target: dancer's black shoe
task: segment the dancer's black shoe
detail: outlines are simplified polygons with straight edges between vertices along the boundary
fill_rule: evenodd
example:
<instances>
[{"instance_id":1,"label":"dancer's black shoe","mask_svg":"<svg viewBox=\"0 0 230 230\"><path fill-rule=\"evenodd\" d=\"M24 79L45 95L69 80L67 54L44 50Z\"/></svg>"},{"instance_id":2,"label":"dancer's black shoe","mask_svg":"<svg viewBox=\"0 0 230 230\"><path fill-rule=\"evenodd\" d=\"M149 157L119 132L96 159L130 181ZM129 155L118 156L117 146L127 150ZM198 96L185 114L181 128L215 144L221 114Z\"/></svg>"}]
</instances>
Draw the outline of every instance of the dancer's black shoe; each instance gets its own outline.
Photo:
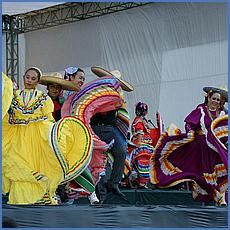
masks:
<instances>
[{"instance_id":1,"label":"dancer's black shoe","mask_svg":"<svg viewBox=\"0 0 230 230\"><path fill-rule=\"evenodd\" d=\"M106 183L105 182L105 186L108 192L111 192L116 195L123 197L125 197L124 193L121 192L119 188L118 184L113 184L113 185Z\"/></svg>"}]
</instances>

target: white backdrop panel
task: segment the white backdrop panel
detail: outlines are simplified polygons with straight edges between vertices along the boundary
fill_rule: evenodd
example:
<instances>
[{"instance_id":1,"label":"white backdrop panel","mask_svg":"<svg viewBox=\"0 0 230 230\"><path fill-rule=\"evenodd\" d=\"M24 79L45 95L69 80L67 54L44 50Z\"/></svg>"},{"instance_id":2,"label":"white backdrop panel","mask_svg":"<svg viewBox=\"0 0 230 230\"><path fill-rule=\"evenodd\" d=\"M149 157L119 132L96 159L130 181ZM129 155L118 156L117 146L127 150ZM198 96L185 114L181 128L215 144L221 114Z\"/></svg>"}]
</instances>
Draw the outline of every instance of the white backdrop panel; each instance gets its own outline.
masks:
<instances>
[{"instance_id":1,"label":"white backdrop panel","mask_svg":"<svg viewBox=\"0 0 230 230\"><path fill-rule=\"evenodd\" d=\"M227 3L155 3L149 5L100 17L43 30L31 32L25 35L26 43L26 67L36 65L45 72L62 71L68 66L76 65L86 70L87 81L95 78L90 71L90 66L99 65L109 70L118 69L122 72L124 78L134 85L135 91L126 95L127 105L132 120L134 116L134 105L139 101L147 102L150 108L149 117L155 122L155 113L158 109L167 123L172 121L182 128L184 116L198 103L202 100L202 87L208 85L226 85L227 77ZM181 98L184 93L188 93L188 88L190 96L186 98L186 103L178 100L179 91ZM175 106L180 111L172 110L171 105Z\"/></svg>"},{"instance_id":2,"label":"white backdrop panel","mask_svg":"<svg viewBox=\"0 0 230 230\"><path fill-rule=\"evenodd\" d=\"M172 122L181 128L185 127L183 121L185 117L191 110L191 108L195 108L198 104L204 102L203 86L213 86L220 87L227 86L227 63L228 65L227 56L227 41L222 41L224 42L213 43L192 47L168 51L163 54L162 65L162 77L160 95L160 110L166 126Z\"/></svg>"},{"instance_id":3,"label":"white backdrop panel","mask_svg":"<svg viewBox=\"0 0 230 230\"><path fill-rule=\"evenodd\" d=\"M92 20L81 21L77 23L69 24L63 26L59 26L47 29L26 33L26 66L37 65L45 72L53 71L62 70L69 66L77 65L78 66L85 67L89 66L93 64L101 63L101 50L100 43L98 25L98 20L94 20L90 19Z\"/></svg>"}]
</instances>

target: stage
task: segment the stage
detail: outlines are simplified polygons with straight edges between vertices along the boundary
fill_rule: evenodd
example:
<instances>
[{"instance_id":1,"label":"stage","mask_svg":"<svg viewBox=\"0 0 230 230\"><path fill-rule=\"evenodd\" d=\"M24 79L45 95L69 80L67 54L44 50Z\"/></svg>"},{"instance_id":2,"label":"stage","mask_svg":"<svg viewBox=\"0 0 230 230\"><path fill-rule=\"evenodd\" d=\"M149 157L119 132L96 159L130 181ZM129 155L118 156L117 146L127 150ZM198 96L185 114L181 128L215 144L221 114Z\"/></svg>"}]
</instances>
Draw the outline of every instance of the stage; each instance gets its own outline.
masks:
<instances>
[{"instance_id":1,"label":"stage","mask_svg":"<svg viewBox=\"0 0 230 230\"><path fill-rule=\"evenodd\" d=\"M215 228L228 228L228 208L216 207L212 204L203 204L193 201L191 196L191 192L187 191L161 190L155 190L151 191L150 190L123 190L126 196L127 200L122 199L119 197L109 194L105 204L101 205L90 206L87 198L80 198L75 204L67 206L27 206L23 205L11 206L3 203L2 215L14 218L20 227L59 228L106 228L110 227L119 228L139 228L143 227L156 228L190 228L194 227Z\"/></svg>"}]
</instances>

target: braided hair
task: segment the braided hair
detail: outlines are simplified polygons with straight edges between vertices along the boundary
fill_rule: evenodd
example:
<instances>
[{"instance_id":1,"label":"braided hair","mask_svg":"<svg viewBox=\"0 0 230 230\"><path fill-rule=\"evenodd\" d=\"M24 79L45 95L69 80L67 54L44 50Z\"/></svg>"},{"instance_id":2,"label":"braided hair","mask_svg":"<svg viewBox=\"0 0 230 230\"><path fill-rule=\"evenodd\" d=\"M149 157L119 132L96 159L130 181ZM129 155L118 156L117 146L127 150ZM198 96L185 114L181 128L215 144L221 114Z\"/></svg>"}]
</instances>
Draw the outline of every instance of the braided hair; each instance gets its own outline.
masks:
<instances>
[{"instance_id":1,"label":"braided hair","mask_svg":"<svg viewBox=\"0 0 230 230\"><path fill-rule=\"evenodd\" d=\"M145 116L147 114L148 110L148 105L147 104L142 102L138 102L136 105L135 112L137 117L138 116Z\"/></svg>"}]
</instances>

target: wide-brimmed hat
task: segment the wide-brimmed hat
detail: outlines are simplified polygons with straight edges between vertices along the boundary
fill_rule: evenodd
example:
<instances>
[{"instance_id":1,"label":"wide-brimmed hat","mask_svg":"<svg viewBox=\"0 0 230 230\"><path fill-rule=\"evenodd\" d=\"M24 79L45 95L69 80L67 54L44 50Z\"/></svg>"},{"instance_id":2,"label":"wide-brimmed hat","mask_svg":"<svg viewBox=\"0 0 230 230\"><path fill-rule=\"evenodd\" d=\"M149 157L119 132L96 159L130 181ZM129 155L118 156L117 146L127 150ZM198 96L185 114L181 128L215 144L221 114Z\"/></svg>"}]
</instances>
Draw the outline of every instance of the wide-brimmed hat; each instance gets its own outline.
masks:
<instances>
[{"instance_id":1,"label":"wide-brimmed hat","mask_svg":"<svg viewBox=\"0 0 230 230\"><path fill-rule=\"evenodd\" d=\"M119 70L117 70L109 71L102 68L101 67L93 66L92 68L91 66L91 71L96 75L99 77L109 76L111 75L117 78L119 81L121 85L121 88L126 91L130 92L134 90L133 86L129 83L121 78L121 74Z\"/></svg>"},{"instance_id":2,"label":"wide-brimmed hat","mask_svg":"<svg viewBox=\"0 0 230 230\"><path fill-rule=\"evenodd\" d=\"M225 89L214 87L205 87L203 88L204 92L209 93L211 91L217 92L218 93L224 98L227 103L228 101L228 91L225 90Z\"/></svg>"},{"instance_id":3,"label":"wide-brimmed hat","mask_svg":"<svg viewBox=\"0 0 230 230\"><path fill-rule=\"evenodd\" d=\"M57 72L55 73L54 73L47 75L44 74L40 80L40 82L39 83L43 85L51 84L55 84L59 85L65 90L78 91L78 92L82 89L79 86L70 81L66 80L63 79L61 74Z\"/></svg>"}]
</instances>

